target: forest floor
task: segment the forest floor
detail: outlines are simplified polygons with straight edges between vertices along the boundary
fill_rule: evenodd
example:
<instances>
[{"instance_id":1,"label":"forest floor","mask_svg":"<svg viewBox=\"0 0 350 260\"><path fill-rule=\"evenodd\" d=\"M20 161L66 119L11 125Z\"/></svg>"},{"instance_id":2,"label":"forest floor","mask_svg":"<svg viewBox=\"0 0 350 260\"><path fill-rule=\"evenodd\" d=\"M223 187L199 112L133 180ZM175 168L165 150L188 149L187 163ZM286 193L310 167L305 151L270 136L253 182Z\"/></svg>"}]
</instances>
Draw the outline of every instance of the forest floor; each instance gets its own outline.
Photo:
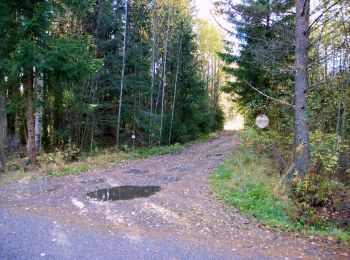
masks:
<instances>
[{"instance_id":1,"label":"forest floor","mask_svg":"<svg viewBox=\"0 0 350 260\"><path fill-rule=\"evenodd\" d=\"M304 235L298 232L286 232L267 227L218 200L210 189L208 178L222 160L232 153L239 144L238 137L232 132L222 132L218 138L196 144L172 154L158 156L146 159L123 162L106 169L93 171L77 176L69 176L44 180L26 181L2 185L0 189L0 238L0 259L35 259L39 258L60 259L74 259L78 258L97 259L111 258L116 259L348 259L349 252L335 241ZM100 202L88 198L85 194L103 188L108 188L122 185L154 185L161 186L161 191L147 198L142 198L109 202Z\"/></svg>"}]
</instances>

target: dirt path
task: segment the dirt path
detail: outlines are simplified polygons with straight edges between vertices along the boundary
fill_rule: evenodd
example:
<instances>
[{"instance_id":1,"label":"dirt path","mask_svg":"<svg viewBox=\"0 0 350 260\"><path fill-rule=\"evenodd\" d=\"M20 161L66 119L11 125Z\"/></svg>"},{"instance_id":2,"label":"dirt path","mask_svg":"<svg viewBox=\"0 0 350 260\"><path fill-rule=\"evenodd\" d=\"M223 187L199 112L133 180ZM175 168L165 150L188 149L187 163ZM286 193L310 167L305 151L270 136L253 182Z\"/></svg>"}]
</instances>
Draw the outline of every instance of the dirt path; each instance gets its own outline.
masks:
<instances>
[{"instance_id":1,"label":"dirt path","mask_svg":"<svg viewBox=\"0 0 350 260\"><path fill-rule=\"evenodd\" d=\"M140 238L145 236L156 239L161 239L170 236L181 243L213 251L217 250L226 255L228 259L236 255L244 258L263 259L347 259L349 254L334 241L305 237L297 233L287 233L263 227L251 219L239 213L234 209L226 206L212 194L208 185L208 176L226 156L230 154L238 144L237 139L233 133L225 132L218 138L205 142L197 144L175 154L160 156L143 160L138 160L121 163L110 168L91 172L83 175L42 181L15 183L0 187L0 210L13 215L22 214L31 215L67 226L74 226L110 235L122 235L130 241L136 241ZM85 194L100 188L105 188L121 185L158 185L162 187L161 191L150 197L124 201L106 202L98 202L87 198Z\"/></svg>"}]
</instances>

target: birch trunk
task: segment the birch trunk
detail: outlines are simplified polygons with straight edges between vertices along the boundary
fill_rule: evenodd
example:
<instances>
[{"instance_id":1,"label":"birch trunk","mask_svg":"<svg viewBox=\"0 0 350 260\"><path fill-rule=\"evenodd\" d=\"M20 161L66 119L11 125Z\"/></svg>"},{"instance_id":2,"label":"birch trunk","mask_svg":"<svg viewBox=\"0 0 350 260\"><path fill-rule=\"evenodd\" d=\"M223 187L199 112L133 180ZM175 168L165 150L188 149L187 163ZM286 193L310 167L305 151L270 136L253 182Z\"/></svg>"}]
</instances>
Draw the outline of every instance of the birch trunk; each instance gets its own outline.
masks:
<instances>
[{"instance_id":1,"label":"birch trunk","mask_svg":"<svg viewBox=\"0 0 350 260\"><path fill-rule=\"evenodd\" d=\"M174 114L176 98L177 90L177 86L179 70L179 66L181 51L182 44L182 40L181 38L177 56L177 60L176 71L174 87L174 93L172 105L171 120L169 133L169 137L168 141L169 145L171 144L172 130L173 126Z\"/></svg>"},{"instance_id":2,"label":"birch trunk","mask_svg":"<svg viewBox=\"0 0 350 260\"><path fill-rule=\"evenodd\" d=\"M37 78L36 83L37 103L36 111L35 116L35 145L36 151L38 154L41 152L42 136L42 122L43 110L44 90L44 81L43 74L41 73L39 78Z\"/></svg>"},{"instance_id":3,"label":"birch trunk","mask_svg":"<svg viewBox=\"0 0 350 260\"><path fill-rule=\"evenodd\" d=\"M5 104L5 99L2 92L0 90L0 129L2 130L0 133L0 172L4 172L5 170L5 160L4 147L5 131L6 129L5 124L5 120L2 119L6 117L6 115L4 110Z\"/></svg>"},{"instance_id":4,"label":"birch trunk","mask_svg":"<svg viewBox=\"0 0 350 260\"><path fill-rule=\"evenodd\" d=\"M344 83L344 88L345 93L343 93L344 97L343 102L343 110L341 126L341 130L340 137L341 135L341 140L344 140L345 135L346 125L348 110L348 95L345 94L349 91L350 86L349 73L350 73L349 60L349 50L350 46L348 37L348 33L345 37L345 44L344 63L344 70L346 73ZM346 23L344 17L343 18L343 22L342 24L345 31L346 29Z\"/></svg>"},{"instance_id":5,"label":"birch trunk","mask_svg":"<svg viewBox=\"0 0 350 260\"><path fill-rule=\"evenodd\" d=\"M8 131L8 124L6 112L5 113L6 99L4 94L1 90L0 92L0 114L1 112L0 120L2 120L2 127L0 129L3 129L2 134L3 132L3 142L5 142L7 137Z\"/></svg>"},{"instance_id":6,"label":"birch trunk","mask_svg":"<svg viewBox=\"0 0 350 260\"><path fill-rule=\"evenodd\" d=\"M37 158L37 154L35 146L35 126L34 105L34 73L32 68L28 71L27 92L28 105L27 112L27 127L28 131L27 142L27 150L30 161L31 161L36 164Z\"/></svg>"},{"instance_id":7,"label":"birch trunk","mask_svg":"<svg viewBox=\"0 0 350 260\"><path fill-rule=\"evenodd\" d=\"M166 82L166 72L167 54L168 44L169 36L170 18L170 1L168 1L168 13L167 24L166 37L165 44L164 57L163 74L162 91L161 110L160 132L159 141L159 145L161 145L162 136L163 126L164 108L165 89L167 83Z\"/></svg>"},{"instance_id":8,"label":"birch trunk","mask_svg":"<svg viewBox=\"0 0 350 260\"><path fill-rule=\"evenodd\" d=\"M295 78L295 135L294 142L296 170L301 177L304 177L309 169L310 159L309 129L308 124L307 100L308 80L308 53L309 35L308 31L309 27L309 14L310 4L309 0L296 0L296 29L295 34L296 40L295 59L295 67L296 71Z\"/></svg>"},{"instance_id":9,"label":"birch trunk","mask_svg":"<svg viewBox=\"0 0 350 260\"><path fill-rule=\"evenodd\" d=\"M215 78L214 95L214 108L216 112L219 102L219 95L220 77L220 67L219 60L220 59L216 58L216 63L215 61L216 66L215 73Z\"/></svg>"},{"instance_id":10,"label":"birch trunk","mask_svg":"<svg viewBox=\"0 0 350 260\"><path fill-rule=\"evenodd\" d=\"M125 69L126 49L127 28L128 16L128 1L126 0L125 5L125 18L124 33L123 44L122 63L122 69L121 80L120 91L119 104L118 108L119 108L118 112L117 127L117 147L119 146L120 134L121 115L122 103L123 93L124 83Z\"/></svg>"},{"instance_id":11,"label":"birch trunk","mask_svg":"<svg viewBox=\"0 0 350 260\"><path fill-rule=\"evenodd\" d=\"M150 146L152 143L153 114L153 95L155 79L155 62L156 42L156 0L153 0L153 7L152 5L153 10L153 14L152 43L152 73L151 78L150 97L150 122L149 141Z\"/></svg>"}]
</instances>

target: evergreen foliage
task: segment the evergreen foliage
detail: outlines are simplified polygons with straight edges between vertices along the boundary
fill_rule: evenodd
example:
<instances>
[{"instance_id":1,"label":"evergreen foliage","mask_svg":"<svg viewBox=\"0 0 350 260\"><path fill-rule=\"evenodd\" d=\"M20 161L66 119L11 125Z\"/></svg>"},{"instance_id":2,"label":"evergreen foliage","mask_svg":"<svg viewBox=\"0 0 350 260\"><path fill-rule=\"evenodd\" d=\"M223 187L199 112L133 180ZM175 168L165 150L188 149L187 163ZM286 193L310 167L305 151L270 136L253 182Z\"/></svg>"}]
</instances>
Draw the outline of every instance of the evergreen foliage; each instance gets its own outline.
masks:
<instances>
[{"instance_id":1,"label":"evergreen foliage","mask_svg":"<svg viewBox=\"0 0 350 260\"><path fill-rule=\"evenodd\" d=\"M6 102L6 137L18 136L22 144L27 146L28 156L35 161L39 150L34 145L34 139L38 138L46 152L73 146L80 150L93 151L99 147L116 146L117 136L118 102L120 98L120 83L123 76L124 84L121 112L120 131L120 145L152 146L158 143L160 126L162 130L160 144L186 142L222 128L223 116L219 106L209 106L209 94L206 90L205 80L199 67L197 39L194 26L193 10L189 1L132 0L128 1L127 22L125 6L126 2L121 0L86 0L82 1L66 0L55 1L51 0L11 1L4 0L0 4L0 32L3 36L0 40L0 87ZM125 72L122 77L123 38L124 34L123 29L126 24ZM168 23L168 47L164 46ZM131 135L137 136L133 142Z\"/></svg>"},{"instance_id":2,"label":"evergreen foliage","mask_svg":"<svg viewBox=\"0 0 350 260\"><path fill-rule=\"evenodd\" d=\"M273 154L275 158L283 157L286 171L290 162L295 124L295 112L298 106L294 106L296 98L294 91L296 70L295 64L295 22L294 1L270 0L241 1L236 3L227 0L217 1L217 8L233 26L232 35L240 44L238 53L234 51L230 42L226 43L226 51L220 54L221 58L226 62L225 72L233 78L226 86L225 90L233 95L241 111L245 114L248 124L253 125L257 115L264 112L270 119L269 134L276 137L274 145L280 155L276 155L276 149ZM337 163L333 167L333 171L344 173L349 168L347 151L350 135L348 105L349 97L349 34L348 25L349 3L345 1L315 1L310 12L310 26L306 33L309 34L310 42L308 48L308 55L310 59L305 69L309 75L308 80L309 88L303 93L307 96L308 117L311 139L314 140L313 136L323 136L324 140L332 139L333 143L328 145L328 156L336 159ZM319 173L328 172L327 162L322 160L317 154L315 145L311 143L311 172L315 169Z\"/></svg>"}]
</instances>

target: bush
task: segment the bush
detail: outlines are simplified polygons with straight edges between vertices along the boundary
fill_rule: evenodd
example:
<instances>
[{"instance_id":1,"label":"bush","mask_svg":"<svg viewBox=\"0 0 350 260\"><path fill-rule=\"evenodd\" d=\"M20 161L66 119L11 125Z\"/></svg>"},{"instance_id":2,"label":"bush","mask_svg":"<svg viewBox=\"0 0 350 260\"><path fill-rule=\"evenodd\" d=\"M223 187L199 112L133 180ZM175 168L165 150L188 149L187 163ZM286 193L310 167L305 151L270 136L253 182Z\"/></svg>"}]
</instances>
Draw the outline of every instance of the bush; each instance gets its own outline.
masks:
<instances>
[{"instance_id":1,"label":"bush","mask_svg":"<svg viewBox=\"0 0 350 260\"><path fill-rule=\"evenodd\" d=\"M75 146L75 144L69 143L66 147L64 151L64 159L68 162L78 161L79 159L80 153L80 149Z\"/></svg>"}]
</instances>

